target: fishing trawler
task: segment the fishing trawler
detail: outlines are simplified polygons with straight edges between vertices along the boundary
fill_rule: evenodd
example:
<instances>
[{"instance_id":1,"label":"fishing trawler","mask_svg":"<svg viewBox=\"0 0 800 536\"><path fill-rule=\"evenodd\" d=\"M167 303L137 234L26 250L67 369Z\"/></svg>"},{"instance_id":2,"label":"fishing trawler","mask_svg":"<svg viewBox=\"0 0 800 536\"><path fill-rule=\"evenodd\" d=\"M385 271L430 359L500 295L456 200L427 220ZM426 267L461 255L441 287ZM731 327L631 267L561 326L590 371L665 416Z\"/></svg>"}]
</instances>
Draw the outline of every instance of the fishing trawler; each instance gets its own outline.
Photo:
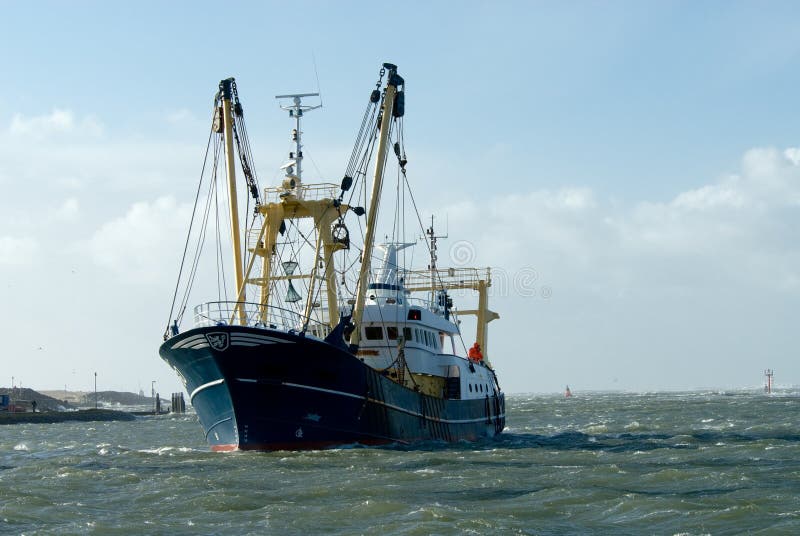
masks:
<instances>
[{"instance_id":1,"label":"fishing trawler","mask_svg":"<svg viewBox=\"0 0 800 536\"><path fill-rule=\"evenodd\" d=\"M304 103L316 93L279 95L294 122L291 150L280 186L260 189L235 79L222 80L214 100L214 112L207 156L214 159L201 176L177 286L159 355L180 375L210 446L213 451L312 449L351 444L372 445L437 440L474 440L499 435L505 427L505 400L487 352L487 326L498 315L487 308L491 269L437 267L437 238L433 228L410 231L400 208L416 205L409 189L402 127L405 108L404 81L393 64L383 64L363 117L342 183L308 183L304 180L301 119L319 106ZM191 327L184 328L191 291L203 276L217 284L217 299L194 307ZM397 170L389 204L395 214L379 219L386 169L390 162ZM467 354L458 317L476 316L476 352ZM471 309L456 309L451 293L454 289L478 304ZM205 241L218 259L210 271L199 262ZM427 269L412 270L413 251L424 244ZM226 274L224 248L233 251L233 282ZM239 187L247 190L247 209L240 210ZM383 243L375 243L380 224L389 231ZM217 169L224 169L224 179L217 180ZM237 184L238 166L245 180Z\"/></svg>"}]
</instances>

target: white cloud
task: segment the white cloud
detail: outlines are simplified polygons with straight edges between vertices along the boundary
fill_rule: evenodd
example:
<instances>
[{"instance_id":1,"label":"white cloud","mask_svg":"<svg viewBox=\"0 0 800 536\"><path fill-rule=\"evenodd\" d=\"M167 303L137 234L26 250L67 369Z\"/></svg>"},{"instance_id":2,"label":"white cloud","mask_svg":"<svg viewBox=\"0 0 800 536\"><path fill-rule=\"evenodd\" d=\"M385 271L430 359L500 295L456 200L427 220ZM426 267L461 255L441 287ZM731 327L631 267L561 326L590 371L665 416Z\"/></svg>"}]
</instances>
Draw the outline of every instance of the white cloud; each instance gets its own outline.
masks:
<instances>
[{"instance_id":1,"label":"white cloud","mask_svg":"<svg viewBox=\"0 0 800 536\"><path fill-rule=\"evenodd\" d=\"M793 165L797 166L800 165L800 148L789 148L784 151L784 155L786 159L790 161Z\"/></svg>"},{"instance_id":2,"label":"white cloud","mask_svg":"<svg viewBox=\"0 0 800 536\"><path fill-rule=\"evenodd\" d=\"M600 198L590 188L569 188L497 195L482 202L461 202L445 208L450 220L451 237L457 240L465 235L474 242L475 262L484 265L500 265L508 268L535 267L543 280L549 279L576 289L597 287L599 282L612 280L619 291L639 289L643 292L704 292L713 287L724 293L733 283L748 289L798 290L800 246L795 236L800 220L800 149L768 149L752 149L743 156L740 171L717 181L677 194L673 199L661 202L644 201L628 206Z\"/></svg>"},{"instance_id":3,"label":"white cloud","mask_svg":"<svg viewBox=\"0 0 800 536\"><path fill-rule=\"evenodd\" d=\"M449 216L449 240L469 239L474 266L497 266L491 306L503 319L491 325L490 348L502 370L523 370L530 366L520 344L547 358L533 365L539 375L555 377L568 374L575 382L610 387L614 377L626 378L619 387L677 388L726 382L748 386L747 369L762 367L754 358L789 368L785 347L791 323L785 311L796 310L800 296L800 202L800 150L753 149L745 154L736 173L680 193L670 199L622 204L585 187L498 194L482 201L456 203L443 209ZM527 381L506 380L511 391L526 388ZM649 378L646 372L661 367L663 375ZM682 371L695 370L696 377L684 377ZM441 266L453 262L441 255ZM450 242L441 245L446 252Z\"/></svg>"},{"instance_id":4,"label":"white cloud","mask_svg":"<svg viewBox=\"0 0 800 536\"><path fill-rule=\"evenodd\" d=\"M111 270L128 281L138 283L149 283L160 279L173 278L189 218L190 210L189 205L178 205L173 197L162 197L151 203L141 202L133 204L124 216L105 223L94 233L89 242L89 247L94 263Z\"/></svg>"},{"instance_id":5,"label":"white cloud","mask_svg":"<svg viewBox=\"0 0 800 536\"><path fill-rule=\"evenodd\" d=\"M722 185L712 186L708 185L703 187L685 192L678 195L672 203L673 206L689 210L698 210L711 209L719 207L741 208L745 205L746 199L742 193L735 188L728 185Z\"/></svg>"},{"instance_id":6,"label":"white cloud","mask_svg":"<svg viewBox=\"0 0 800 536\"><path fill-rule=\"evenodd\" d=\"M781 152L773 148L756 148L746 152L742 160L741 189L753 197L762 201L776 206L787 205L797 205L800 201L800 163L797 158L800 153L800 148L790 148Z\"/></svg>"},{"instance_id":7,"label":"white cloud","mask_svg":"<svg viewBox=\"0 0 800 536\"><path fill-rule=\"evenodd\" d=\"M17 266L26 266L32 264L39 249L39 244L34 238L26 237L0 236L0 265Z\"/></svg>"},{"instance_id":8,"label":"white cloud","mask_svg":"<svg viewBox=\"0 0 800 536\"><path fill-rule=\"evenodd\" d=\"M670 203L672 207L689 211L703 210L730 209L734 211L741 209L766 209L795 204L800 200L800 148L789 148L782 152L772 148L756 148L746 152L742 159L741 173L728 176L714 183L681 193Z\"/></svg>"},{"instance_id":9,"label":"white cloud","mask_svg":"<svg viewBox=\"0 0 800 536\"><path fill-rule=\"evenodd\" d=\"M525 193L505 193L480 201L462 201L444 208L453 240L469 240L474 242L475 262L482 265L494 265L517 266L530 263L531 259L543 255L567 255L576 260L585 259L585 253L594 247L587 242L597 235L598 204L590 188L564 188L556 190L541 190ZM423 213L435 212L441 214L442 209L423 209Z\"/></svg>"},{"instance_id":10,"label":"white cloud","mask_svg":"<svg viewBox=\"0 0 800 536\"><path fill-rule=\"evenodd\" d=\"M414 164L443 180L430 182L441 194L427 197L432 205L451 198L454 205L422 207L422 215L437 213L437 230L445 231L444 216L448 217L449 240L440 244L440 266L453 263L447 256L466 251L469 263L460 258L458 265L497 266L491 306L503 319L491 325L493 347L501 372L533 370L518 346L528 344L552 363L585 365L585 371L622 376L617 366L630 364L640 355L665 360L678 353L674 366L688 366L709 334L745 334L763 318L769 318L760 307L793 309L800 291L800 246L795 233L800 224L800 147L783 150L760 148L744 153L739 170L668 198L626 204L606 198L603 189L581 186L520 191L494 181L481 191L447 187L447 180L463 171L450 169L424 154ZM41 272L27 284L50 281L44 271L54 266L67 267L60 288L100 304L112 291L153 310L156 296L168 296L176 275L191 208L174 199L191 200L205 140L186 133L187 143L172 140L95 138L77 135L90 120L59 110L37 117L17 116L0 131L0 179L7 194L0 201L3 234L0 243L0 264L22 274L32 262ZM341 153L315 152L316 164L334 169ZM509 390L546 389L546 379L533 385L522 379ZM277 153L255 158L262 171L283 157ZM537 378L561 373L552 366L536 362ZM600 387L610 387L609 378L589 378L581 381ZM193 121L181 111L164 121ZM48 266L39 261L46 244L48 259L60 260ZM469 239L471 248L455 250L454 243ZM541 289L552 288L553 295L545 301ZM592 370L590 362L604 364ZM717 370L725 365L710 361Z\"/></svg>"},{"instance_id":11,"label":"white cloud","mask_svg":"<svg viewBox=\"0 0 800 536\"><path fill-rule=\"evenodd\" d=\"M67 198L55 212L55 216L57 220L70 222L78 219L80 210L78 200L75 198Z\"/></svg>"},{"instance_id":12,"label":"white cloud","mask_svg":"<svg viewBox=\"0 0 800 536\"><path fill-rule=\"evenodd\" d=\"M43 138L56 135L77 133L94 137L102 135L104 126L94 117L89 115L77 120L72 110L54 109L50 114L31 117L26 117L21 114L15 114L9 127L9 132L15 136Z\"/></svg>"},{"instance_id":13,"label":"white cloud","mask_svg":"<svg viewBox=\"0 0 800 536\"><path fill-rule=\"evenodd\" d=\"M92 116L81 117L69 110L58 109L49 114L29 117L18 114L0 130L0 184L10 187L16 199L57 195L63 195L63 191L92 190L96 196L135 191L138 198L163 194L166 185L171 186L170 190L184 186L189 192L195 183L206 138L194 134L183 134L190 142L182 143L179 136L122 138L103 135L103 126Z\"/></svg>"},{"instance_id":14,"label":"white cloud","mask_svg":"<svg viewBox=\"0 0 800 536\"><path fill-rule=\"evenodd\" d=\"M589 188L566 188L560 190L557 196L558 202L557 206L572 210L581 210L595 207L594 194Z\"/></svg>"}]
</instances>

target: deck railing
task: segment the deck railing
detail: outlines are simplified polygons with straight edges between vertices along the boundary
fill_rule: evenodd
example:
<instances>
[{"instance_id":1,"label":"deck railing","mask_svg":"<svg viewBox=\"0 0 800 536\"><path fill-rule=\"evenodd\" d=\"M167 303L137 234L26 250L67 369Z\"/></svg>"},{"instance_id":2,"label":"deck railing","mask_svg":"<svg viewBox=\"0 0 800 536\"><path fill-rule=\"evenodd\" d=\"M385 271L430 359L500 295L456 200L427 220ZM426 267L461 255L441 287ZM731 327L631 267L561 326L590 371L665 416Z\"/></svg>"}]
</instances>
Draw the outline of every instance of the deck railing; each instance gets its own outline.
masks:
<instances>
[{"instance_id":1,"label":"deck railing","mask_svg":"<svg viewBox=\"0 0 800 536\"><path fill-rule=\"evenodd\" d=\"M328 198L336 198L341 189L340 185L332 183L301 183L300 188L291 189L287 189L283 187L269 187L264 189L264 197L267 202L272 202L280 200L282 196L288 193L295 195L300 199L307 200L318 200Z\"/></svg>"},{"instance_id":2,"label":"deck railing","mask_svg":"<svg viewBox=\"0 0 800 536\"><path fill-rule=\"evenodd\" d=\"M298 312L270 305L266 309L260 304L248 302L216 301L198 305L194 309L194 319L195 327L202 327L224 325L230 324L232 318L234 324L240 324L252 327L300 331L307 325L307 329L312 335L322 338L330 332L330 328L327 324L311 319L307 319ZM240 307L244 310L245 321L240 323Z\"/></svg>"},{"instance_id":3,"label":"deck railing","mask_svg":"<svg viewBox=\"0 0 800 536\"><path fill-rule=\"evenodd\" d=\"M479 282L484 281L487 287L491 286L491 268L456 267L458 268L445 268L436 270L432 278L431 270L409 270L404 272L405 281L404 283L406 288L413 291L430 289L432 279L436 288L444 288L449 290L464 289L477 289Z\"/></svg>"}]
</instances>

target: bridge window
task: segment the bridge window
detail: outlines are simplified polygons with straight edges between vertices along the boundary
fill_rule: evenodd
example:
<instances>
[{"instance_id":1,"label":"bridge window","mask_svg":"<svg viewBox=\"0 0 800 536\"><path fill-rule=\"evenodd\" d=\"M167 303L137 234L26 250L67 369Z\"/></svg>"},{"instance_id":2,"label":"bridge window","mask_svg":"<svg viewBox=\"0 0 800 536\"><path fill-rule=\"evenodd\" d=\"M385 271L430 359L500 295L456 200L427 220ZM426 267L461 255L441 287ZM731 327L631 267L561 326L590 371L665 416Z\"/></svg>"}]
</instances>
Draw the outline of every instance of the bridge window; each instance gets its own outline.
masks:
<instances>
[{"instance_id":1,"label":"bridge window","mask_svg":"<svg viewBox=\"0 0 800 536\"><path fill-rule=\"evenodd\" d=\"M412 340L412 332L411 328L407 327L403 327L404 338L407 342L408 341Z\"/></svg>"},{"instance_id":2,"label":"bridge window","mask_svg":"<svg viewBox=\"0 0 800 536\"><path fill-rule=\"evenodd\" d=\"M415 309L410 309L408 313L408 320L421 320L421 310Z\"/></svg>"},{"instance_id":3,"label":"bridge window","mask_svg":"<svg viewBox=\"0 0 800 536\"><path fill-rule=\"evenodd\" d=\"M383 340L383 331L382 327L378 326L369 326L364 328L365 334L365 338L368 340Z\"/></svg>"},{"instance_id":4,"label":"bridge window","mask_svg":"<svg viewBox=\"0 0 800 536\"><path fill-rule=\"evenodd\" d=\"M387 326L386 330L387 334L387 338L390 340L397 340L398 336L398 328L394 326Z\"/></svg>"}]
</instances>

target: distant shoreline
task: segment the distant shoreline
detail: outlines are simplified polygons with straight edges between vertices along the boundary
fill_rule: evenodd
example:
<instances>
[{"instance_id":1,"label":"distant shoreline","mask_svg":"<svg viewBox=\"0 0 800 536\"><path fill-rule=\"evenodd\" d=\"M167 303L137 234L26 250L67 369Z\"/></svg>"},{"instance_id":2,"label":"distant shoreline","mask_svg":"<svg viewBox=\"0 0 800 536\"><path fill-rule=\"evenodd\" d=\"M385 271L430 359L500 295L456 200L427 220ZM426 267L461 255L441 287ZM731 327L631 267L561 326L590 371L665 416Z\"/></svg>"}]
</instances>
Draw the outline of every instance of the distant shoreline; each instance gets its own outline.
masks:
<instances>
[{"instance_id":1,"label":"distant shoreline","mask_svg":"<svg viewBox=\"0 0 800 536\"><path fill-rule=\"evenodd\" d=\"M130 413L122 411L102 409L85 409L87 410L67 411L26 412L13 413L9 412L0 412L0 425L31 423L41 423L46 424L73 421L82 421L86 422L99 421L131 421L136 420L136 416Z\"/></svg>"}]
</instances>

